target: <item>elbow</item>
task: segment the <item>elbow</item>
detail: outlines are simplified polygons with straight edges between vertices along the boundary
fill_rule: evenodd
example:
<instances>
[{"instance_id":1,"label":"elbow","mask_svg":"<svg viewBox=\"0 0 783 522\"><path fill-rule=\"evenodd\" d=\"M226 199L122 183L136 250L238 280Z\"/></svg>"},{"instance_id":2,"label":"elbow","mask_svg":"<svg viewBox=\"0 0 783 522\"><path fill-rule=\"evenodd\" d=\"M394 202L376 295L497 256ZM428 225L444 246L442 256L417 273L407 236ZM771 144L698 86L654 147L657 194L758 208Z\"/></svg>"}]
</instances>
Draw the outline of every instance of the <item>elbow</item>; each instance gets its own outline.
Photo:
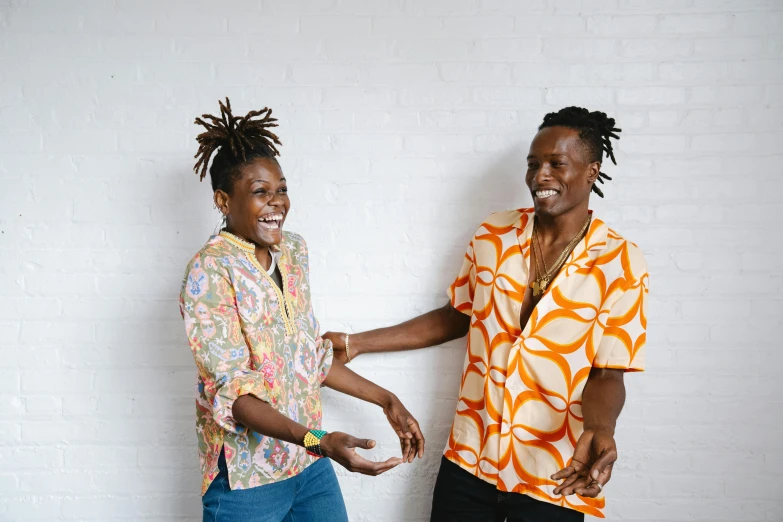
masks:
<instances>
[{"instance_id":1,"label":"elbow","mask_svg":"<svg viewBox=\"0 0 783 522\"><path fill-rule=\"evenodd\" d=\"M261 406L266 403L254 395L247 394L239 397L234 401L231 407L231 415L236 425L247 427L253 425L254 421L262 410Z\"/></svg>"},{"instance_id":2,"label":"elbow","mask_svg":"<svg viewBox=\"0 0 783 522\"><path fill-rule=\"evenodd\" d=\"M463 322L456 331L455 334L454 338L456 339L464 337L469 333L469 319L468 317L468 321Z\"/></svg>"},{"instance_id":3,"label":"elbow","mask_svg":"<svg viewBox=\"0 0 783 522\"><path fill-rule=\"evenodd\" d=\"M441 310L446 328L445 326L446 333L444 342L446 342L463 337L468 334L470 323L470 317L454 308L451 303L447 303Z\"/></svg>"},{"instance_id":4,"label":"elbow","mask_svg":"<svg viewBox=\"0 0 783 522\"><path fill-rule=\"evenodd\" d=\"M454 323L454 328L452 329L454 333L454 338L460 338L465 336L469 333L470 323L470 316L467 315L460 312L453 308L453 313L455 317L453 321Z\"/></svg>"},{"instance_id":5,"label":"elbow","mask_svg":"<svg viewBox=\"0 0 783 522\"><path fill-rule=\"evenodd\" d=\"M252 408L252 396L248 395L242 395L235 400L231 407L231 415L237 424L246 425L249 416L249 412Z\"/></svg>"}]
</instances>

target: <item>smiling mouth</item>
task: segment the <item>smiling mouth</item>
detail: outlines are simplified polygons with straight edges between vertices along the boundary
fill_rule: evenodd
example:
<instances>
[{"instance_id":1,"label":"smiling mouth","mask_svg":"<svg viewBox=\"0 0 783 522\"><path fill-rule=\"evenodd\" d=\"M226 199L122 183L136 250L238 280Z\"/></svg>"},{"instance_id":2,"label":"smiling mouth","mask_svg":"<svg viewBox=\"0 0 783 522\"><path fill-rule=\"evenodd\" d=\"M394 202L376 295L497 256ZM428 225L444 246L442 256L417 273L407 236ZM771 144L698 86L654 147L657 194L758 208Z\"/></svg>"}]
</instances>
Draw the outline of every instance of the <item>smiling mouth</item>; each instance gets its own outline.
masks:
<instances>
[{"instance_id":1,"label":"smiling mouth","mask_svg":"<svg viewBox=\"0 0 783 522\"><path fill-rule=\"evenodd\" d=\"M535 197L538 199L546 199L553 196L558 194L558 191L552 190L539 190L534 192Z\"/></svg>"},{"instance_id":2,"label":"smiling mouth","mask_svg":"<svg viewBox=\"0 0 783 522\"><path fill-rule=\"evenodd\" d=\"M268 214L261 217L258 221L261 226L266 229L272 230L276 230L280 228L283 220L284 214L280 213L273 214Z\"/></svg>"}]
</instances>

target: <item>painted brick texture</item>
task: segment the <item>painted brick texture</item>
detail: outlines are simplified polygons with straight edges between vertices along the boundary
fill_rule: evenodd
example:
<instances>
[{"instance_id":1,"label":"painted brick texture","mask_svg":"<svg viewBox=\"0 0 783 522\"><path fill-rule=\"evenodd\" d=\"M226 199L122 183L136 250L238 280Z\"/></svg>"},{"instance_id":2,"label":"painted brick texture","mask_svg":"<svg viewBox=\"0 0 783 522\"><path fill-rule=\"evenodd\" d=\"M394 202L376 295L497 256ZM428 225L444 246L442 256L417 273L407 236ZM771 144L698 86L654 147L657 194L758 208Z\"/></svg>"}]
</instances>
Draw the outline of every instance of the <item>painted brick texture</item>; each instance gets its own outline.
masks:
<instances>
[{"instance_id":1,"label":"painted brick texture","mask_svg":"<svg viewBox=\"0 0 783 522\"><path fill-rule=\"evenodd\" d=\"M783 4L775 0L325 0L212 2L205 0L0 0L0 373L0 520L147 521L200 520L193 394L195 371L176 304L184 267L218 223L208 183L199 184L191 169L196 148L194 116L217 110L217 100L228 95L238 111L271 106L280 120L283 168L290 182L293 211L286 226L308 238L316 311L324 328L356 331L396 322L441 305L470 237L483 217L496 210L530 205L523 181L526 147L545 113L571 104L609 112L623 129L605 200L592 201L597 213L645 251L651 272L648 373L627 376L628 400L618 428L619 461L608 489L608 520L663 521L777 521L783 519L781 385L783 308L783 232L779 215L783 201ZM397 393L421 421L429 442L425 460L374 479L338 471L353 522L425 521L440 455L454 410L465 345L462 341L420 352L359 358L354 369ZM395 438L379 409L327 392L324 426L378 439L377 458L395 453Z\"/></svg>"}]
</instances>

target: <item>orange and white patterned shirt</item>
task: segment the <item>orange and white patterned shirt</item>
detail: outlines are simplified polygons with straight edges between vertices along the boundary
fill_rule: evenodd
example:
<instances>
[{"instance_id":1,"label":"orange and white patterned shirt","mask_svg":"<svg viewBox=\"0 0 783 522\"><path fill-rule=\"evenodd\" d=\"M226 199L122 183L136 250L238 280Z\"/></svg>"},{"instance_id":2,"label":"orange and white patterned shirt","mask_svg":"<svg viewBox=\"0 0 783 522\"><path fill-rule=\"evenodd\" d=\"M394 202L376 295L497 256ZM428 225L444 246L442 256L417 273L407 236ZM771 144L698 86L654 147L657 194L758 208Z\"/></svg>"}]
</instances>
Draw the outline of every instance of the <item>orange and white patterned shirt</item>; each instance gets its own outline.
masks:
<instances>
[{"instance_id":1,"label":"orange and white patterned shirt","mask_svg":"<svg viewBox=\"0 0 783 522\"><path fill-rule=\"evenodd\" d=\"M602 518L605 499L553 495L557 483L549 477L569 463L583 428L581 405L583 390L592 367L643 371L646 334L645 304L648 292L648 275L645 260L639 248L607 227L600 219L594 217L584 238L579 242L534 309L523 331L520 327L520 312L529 279L533 209L522 209L493 214L478 229L467 250L460 273L448 291L453 307L471 317L467 348L457 410L445 453L446 458L505 492L516 492Z\"/></svg>"}]
</instances>

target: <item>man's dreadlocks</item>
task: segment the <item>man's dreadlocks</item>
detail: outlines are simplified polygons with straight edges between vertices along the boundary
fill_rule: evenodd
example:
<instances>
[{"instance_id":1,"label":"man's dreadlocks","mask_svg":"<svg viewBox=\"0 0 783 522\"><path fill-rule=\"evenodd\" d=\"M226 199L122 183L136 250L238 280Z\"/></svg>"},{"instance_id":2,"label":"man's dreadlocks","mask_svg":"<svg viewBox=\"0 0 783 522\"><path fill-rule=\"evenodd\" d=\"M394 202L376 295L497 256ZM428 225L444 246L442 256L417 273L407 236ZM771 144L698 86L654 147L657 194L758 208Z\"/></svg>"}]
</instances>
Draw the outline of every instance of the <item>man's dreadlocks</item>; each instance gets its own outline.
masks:
<instances>
[{"instance_id":1,"label":"man's dreadlocks","mask_svg":"<svg viewBox=\"0 0 783 522\"><path fill-rule=\"evenodd\" d=\"M206 175L210 158L217 151L209 171L213 191L220 189L230 194L233 182L239 175L239 167L257 158L274 158L280 154L276 146L281 144L277 136L268 129L277 126L275 118L271 117L272 110L267 108L257 111L252 111L243 117L235 117L231 111L230 100L226 98L225 103L219 102L221 114L217 117L207 114L195 119L196 124L203 126L206 130L197 136L199 148L195 156L198 160L193 168L202 181Z\"/></svg>"},{"instance_id":2,"label":"man's dreadlocks","mask_svg":"<svg viewBox=\"0 0 783 522\"><path fill-rule=\"evenodd\" d=\"M619 139L618 133L622 130L615 127L615 120L604 113L599 111L591 112L584 108L576 107L568 107L556 112L547 114L544 118L543 123L539 126L539 130L547 127L560 126L570 128L579 132L579 137L588 150L592 161L602 162L604 151L616 166L616 162L610 138ZM600 171L597 181L603 184L605 180L611 180L612 178ZM598 196L603 197L603 193L594 183L592 189Z\"/></svg>"}]
</instances>

